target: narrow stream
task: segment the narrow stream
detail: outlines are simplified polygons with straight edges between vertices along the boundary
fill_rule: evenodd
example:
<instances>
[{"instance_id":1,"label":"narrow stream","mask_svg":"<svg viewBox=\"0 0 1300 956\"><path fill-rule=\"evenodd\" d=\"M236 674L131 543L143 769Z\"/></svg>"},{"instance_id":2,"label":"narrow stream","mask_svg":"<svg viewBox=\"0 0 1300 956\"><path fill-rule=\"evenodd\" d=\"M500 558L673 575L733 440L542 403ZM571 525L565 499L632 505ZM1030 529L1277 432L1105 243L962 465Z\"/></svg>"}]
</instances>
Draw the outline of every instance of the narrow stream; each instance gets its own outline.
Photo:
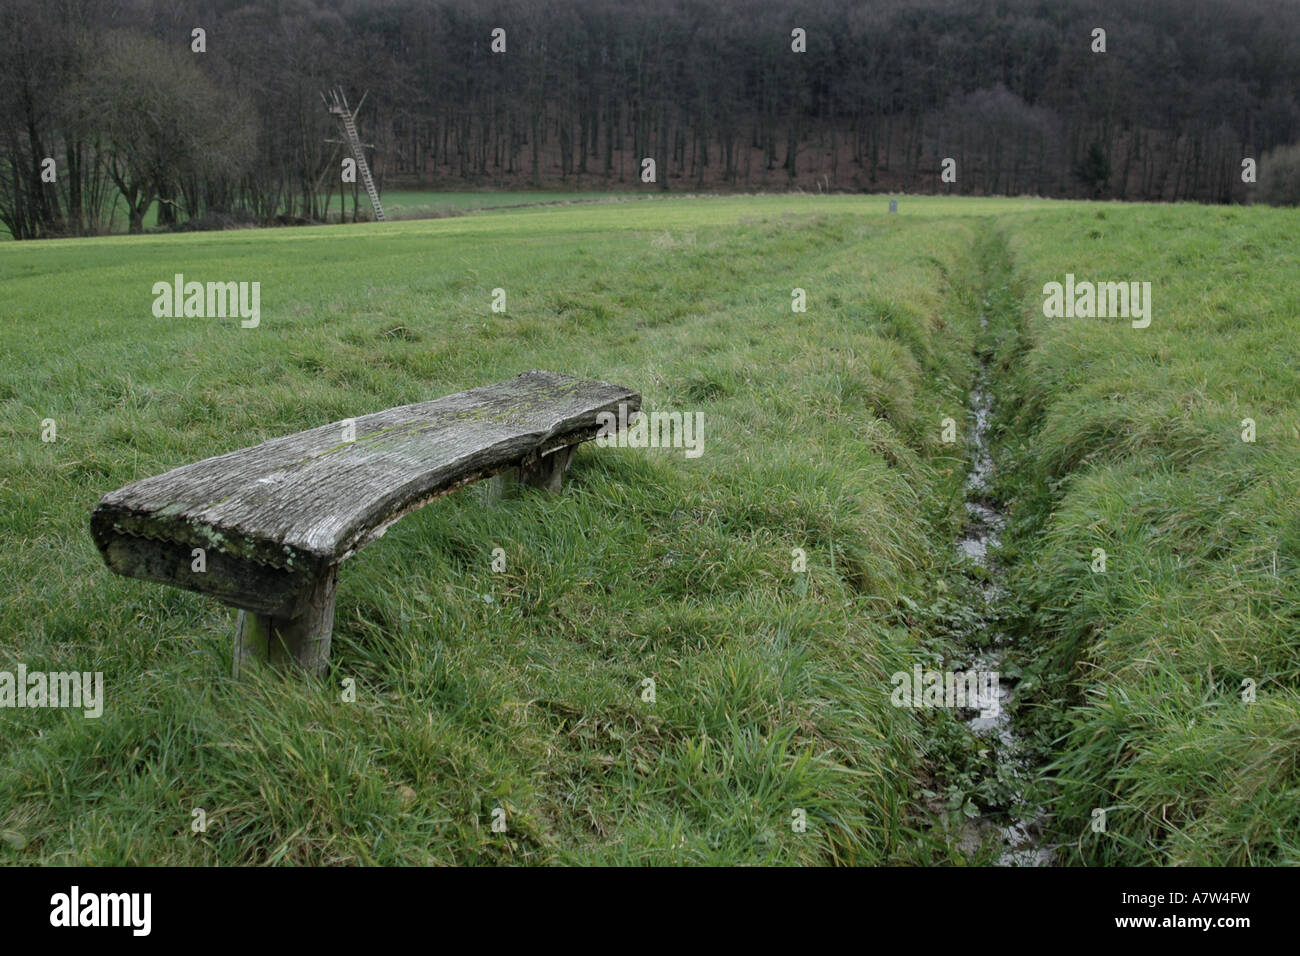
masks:
<instances>
[{"instance_id":1,"label":"narrow stream","mask_svg":"<svg viewBox=\"0 0 1300 956\"><path fill-rule=\"evenodd\" d=\"M1040 845L1042 830L1042 809L1028 802L1025 795L1033 773L1029 746L1017 732L1014 717L1017 703L1014 691L1016 681L1008 676L1008 650L995 613L1004 593L1004 573L995 557L1007 517L990 492L994 468L987 436L993 409L989 358L984 354L970 398L973 426L971 441L973 452L965 488L968 519L962 538L956 543L960 553L988 574L982 586L984 605L979 616L981 624L965 649L967 670L997 673L996 701L980 698L980 707L965 721L974 733L991 739L989 772L1009 783L1013 796L1008 806L999 807L969 821L959 837L963 851L973 852L996 832L1002 848L997 866L1053 866L1053 849ZM987 333L988 318L980 313L981 333Z\"/></svg>"}]
</instances>

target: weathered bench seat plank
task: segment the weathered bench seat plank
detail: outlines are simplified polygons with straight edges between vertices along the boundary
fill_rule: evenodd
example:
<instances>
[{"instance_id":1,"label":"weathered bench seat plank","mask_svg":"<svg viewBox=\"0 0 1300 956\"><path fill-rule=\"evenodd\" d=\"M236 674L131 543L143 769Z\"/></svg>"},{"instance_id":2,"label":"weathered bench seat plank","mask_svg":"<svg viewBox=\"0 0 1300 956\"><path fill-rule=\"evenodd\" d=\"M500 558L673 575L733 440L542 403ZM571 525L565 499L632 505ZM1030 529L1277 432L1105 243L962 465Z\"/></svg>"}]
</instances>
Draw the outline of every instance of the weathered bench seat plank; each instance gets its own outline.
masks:
<instances>
[{"instance_id":1,"label":"weathered bench seat plank","mask_svg":"<svg viewBox=\"0 0 1300 956\"><path fill-rule=\"evenodd\" d=\"M333 423L198 462L133 483L104 496L92 514L91 531L109 567L116 572L205 592L233 606L288 619L302 612L325 573L379 535L400 516L470 482L516 467L529 467L551 452L567 462L566 448L595 436L600 412L616 412L620 403L639 410L640 394L620 386L534 370L506 382L355 418L355 440L343 442L344 422ZM191 571L191 549L205 549L207 571Z\"/></svg>"}]
</instances>

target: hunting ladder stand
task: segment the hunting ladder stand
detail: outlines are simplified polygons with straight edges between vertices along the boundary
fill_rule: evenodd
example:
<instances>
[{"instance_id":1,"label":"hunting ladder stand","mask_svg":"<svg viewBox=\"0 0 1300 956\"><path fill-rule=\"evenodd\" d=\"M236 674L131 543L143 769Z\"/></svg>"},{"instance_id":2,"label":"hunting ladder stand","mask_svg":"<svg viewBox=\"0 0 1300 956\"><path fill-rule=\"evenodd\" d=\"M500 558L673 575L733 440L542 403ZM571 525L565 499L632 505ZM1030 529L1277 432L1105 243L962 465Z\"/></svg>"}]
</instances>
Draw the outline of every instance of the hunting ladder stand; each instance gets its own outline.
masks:
<instances>
[{"instance_id":1,"label":"hunting ladder stand","mask_svg":"<svg viewBox=\"0 0 1300 956\"><path fill-rule=\"evenodd\" d=\"M378 193L364 151L365 145L360 142L355 123L355 117L368 94L364 94L355 111L349 107L345 95L341 87L331 91L328 99L323 92L322 97L330 114L340 117L347 139L347 144L351 149L364 185L374 209L376 220L384 221L385 217Z\"/></svg>"}]
</instances>

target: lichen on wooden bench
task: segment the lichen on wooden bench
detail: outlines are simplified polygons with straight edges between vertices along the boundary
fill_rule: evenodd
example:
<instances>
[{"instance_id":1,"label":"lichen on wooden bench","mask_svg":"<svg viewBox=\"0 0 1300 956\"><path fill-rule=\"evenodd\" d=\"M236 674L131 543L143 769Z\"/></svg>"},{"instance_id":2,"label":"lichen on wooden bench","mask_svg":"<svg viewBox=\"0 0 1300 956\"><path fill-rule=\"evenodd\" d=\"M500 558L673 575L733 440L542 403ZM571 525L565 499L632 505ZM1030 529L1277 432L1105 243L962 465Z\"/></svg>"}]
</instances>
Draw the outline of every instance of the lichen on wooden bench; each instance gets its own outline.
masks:
<instances>
[{"instance_id":1,"label":"lichen on wooden bench","mask_svg":"<svg viewBox=\"0 0 1300 956\"><path fill-rule=\"evenodd\" d=\"M338 564L384 533L394 521L435 499L479 479L513 472L521 482L557 492L576 445L597 435L599 413L640 407L640 394L617 385L533 370L505 382L330 424L194 463L130 484L103 497L91 516L91 532L109 568L117 573L200 591L241 610L236 637L235 669L254 658L319 674L328 660ZM203 570L195 570L195 549L202 549Z\"/></svg>"}]
</instances>

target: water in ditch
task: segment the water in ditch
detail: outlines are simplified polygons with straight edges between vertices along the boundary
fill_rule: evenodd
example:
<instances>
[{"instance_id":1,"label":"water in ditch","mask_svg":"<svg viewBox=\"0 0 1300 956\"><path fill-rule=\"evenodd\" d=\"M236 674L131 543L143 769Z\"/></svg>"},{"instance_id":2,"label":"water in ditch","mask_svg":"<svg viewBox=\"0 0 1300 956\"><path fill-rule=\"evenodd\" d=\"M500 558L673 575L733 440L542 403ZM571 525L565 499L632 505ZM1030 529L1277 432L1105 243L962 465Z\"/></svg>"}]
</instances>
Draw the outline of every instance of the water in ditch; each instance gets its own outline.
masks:
<instances>
[{"instance_id":1,"label":"water in ditch","mask_svg":"<svg viewBox=\"0 0 1300 956\"><path fill-rule=\"evenodd\" d=\"M1052 866L1054 850L1042 844L1042 810L1027 797L1033 772L1033 754L1028 742L1017 732L1014 668L1010 666L1009 651L995 612L1003 596L1003 573L995 557L1006 521L1003 510L990 494L994 468L988 435L993 409L989 362L986 356L981 362L970 398L973 453L965 487L966 528L957 545L960 553L984 573L980 592L985 603L978 616L982 624L965 649L967 670L998 673L998 682L988 687L998 700L979 699L979 709L966 719L967 726L979 737L991 738L988 753L994 762L987 771L1006 783L1011 796L1006 806L994 808L968 821L958 836L959 848L971 854L990 841L999 841L1001 848L997 866ZM981 332L987 332L987 315L980 314Z\"/></svg>"}]
</instances>

